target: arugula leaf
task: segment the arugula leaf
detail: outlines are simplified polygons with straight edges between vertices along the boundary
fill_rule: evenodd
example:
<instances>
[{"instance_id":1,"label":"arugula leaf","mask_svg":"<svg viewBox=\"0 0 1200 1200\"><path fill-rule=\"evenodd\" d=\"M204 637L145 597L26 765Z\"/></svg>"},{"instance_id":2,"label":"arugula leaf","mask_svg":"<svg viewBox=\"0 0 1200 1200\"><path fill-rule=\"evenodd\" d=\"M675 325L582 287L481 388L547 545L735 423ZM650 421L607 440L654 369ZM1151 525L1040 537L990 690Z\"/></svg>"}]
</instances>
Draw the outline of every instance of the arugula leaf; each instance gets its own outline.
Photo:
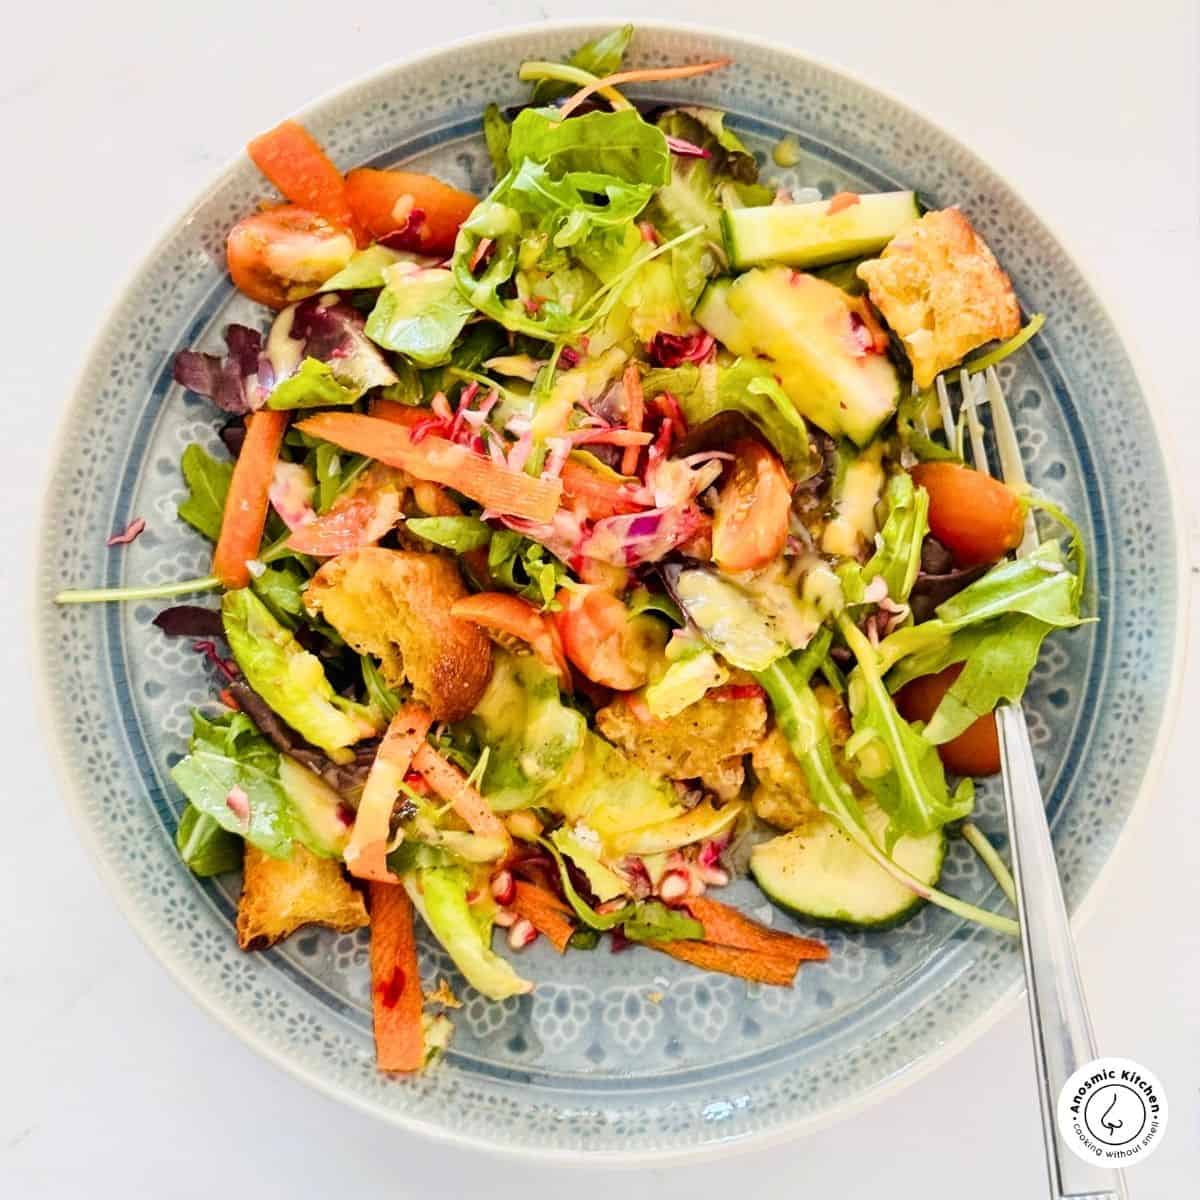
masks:
<instances>
[{"instance_id":1,"label":"arugula leaf","mask_svg":"<svg viewBox=\"0 0 1200 1200\"><path fill-rule=\"evenodd\" d=\"M559 586L563 581L570 578L567 568L550 556L544 546L510 530L496 530L492 534L489 546L488 562L489 570L495 582L504 589L514 591L545 608L553 607Z\"/></svg>"},{"instance_id":2,"label":"arugula leaf","mask_svg":"<svg viewBox=\"0 0 1200 1200\"><path fill-rule=\"evenodd\" d=\"M881 575L887 584L889 597L898 604L906 601L920 572L922 543L928 530L929 495L924 489L916 486L906 471L892 476L887 489L888 515L881 531L881 544L862 569L862 580L868 582Z\"/></svg>"},{"instance_id":3,"label":"arugula leaf","mask_svg":"<svg viewBox=\"0 0 1200 1200\"><path fill-rule=\"evenodd\" d=\"M222 827L215 819L189 802L182 813L175 837L176 847L184 864L198 877L209 877L234 871L242 867L243 845L241 838Z\"/></svg>"},{"instance_id":4,"label":"arugula leaf","mask_svg":"<svg viewBox=\"0 0 1200 1200\"><path fill-rule=\"evenodd\" d=\"M370 655L360 655L361 670L369 704L379 709L386 722L390 722L400 708L401 698L386 682L379 667Z\"/></svg>"},{"instance_id":5,"label":"arugula leaf","mask_svg":"<svg viewBox=\"0 0 1200 1200\"><path fill-rule=\"evenodd\" d=\"M468 516L451 516L445 517L411 518L405 523L405 527L425 540L459 553L470 551L488 544L492 536L492 530L479 518Z\"/></svg>"},{"instance_id":6,"label":"arugula leaf","mask_svg":"<svg viewBox=\"0 0 1200 1200\"><path fill-rule=\"evenodd\" d=\"M233 464L213 458L197 442L186 447L181 460L181 469L190 494L177 506L177 515L214 543L219 539L226 499L233 473Z\"/></svg>"},{"instance_id":7,"label":"arugula leaf","mask_svg":"<svg viewBox=\"0 0 1200 1200\"><path fill-rule=\"evenodd\" d=\"M290 563L279 567L268 567L258 576L251 579L251 587L276 618L287 627L294 629L303 621L306 615L302 597L309 578L295 565Z\"/></svg>"},{"instance_id":8,"label":"arugula leaf","mask_svg":"<svg viewBox=\"0 0 1200 1200\"><path fill-rule=\"evenodd\" d=\"M878 651L885 673L906 656L940 646L950 635L998 616L1014 613L1036 618L1054 628L1070 628L1083 622L1079 614L1080 589L1077 576L1069 570L1059 542L1047 540L1024 558L1000 562L980 578L939 606L933 619L895 631L881 642Z\"/></svg>"},{"instance_id":9,"label":"arugula leaf","mask_svg":"<svg viewBox=\"0 0 1200 1200\"><path fill-rule=\"evenodd\" d=\"M889 849L901 835L928 833L973 811L973 782L964 778L952 797L948 792L942 763L934 745L900 716L884 683L876 650L844 612L838 619L839 630L858 663L848 682L854 733L846 747L847 755L856 760L856 773L890 817L887 839Z\"/></svg>"},{"instance_id":10,"label":"arugula leaf","mask_svg":"<svg viewBox=\"0 0 1200 1200\"><path fill-rule=\"evenodd\" d=\"M668 908L661 901L649 900L636 903L630 916L623 922L622 931L629 940L642 942L688 940L704 940L704 928L700 922L678 910Z\"/></svg>"},{"instance_id":11,"label":"arugula leaf","mask_svg":"<svg viewBox=\"0 0 1200 1200\"><path fill-rule=\"evenodd\" d=\"M509 168L509 156L510 126L497 104L493 102L485 109L482 121L484 137L496 180L504 176Z\"/></svg>"},{"instance_id":12,"label":"arugula leaf","mask_svg":"<svg viewBox=\"0 0 1200 1200\"><path fill-rule=\"evenodd\" d=\"M634 108L613 112L593 112L566 120L559 119L554 110L527 108L520 112L510 128L509 159L516 166L528 159L547 165L552 178L573 172L609 175L626 182L660 187L670 179L670 152L663 132L645 121Z\"/></svg>"},{"instance_id":13,"label":"arugula leaf","mask_svg":"<svg viewBox=\"0 0 1200 1200\"><path fill-rule=\"evenodd\" d=\"M566 61L570 65L602 78L615 73L619 70L625 53L634 32L633 24L627 24L584 44L572 53ZM531 102L535 105L543 105L571 94L576 89L574 85L552 80L539 80L532 90Z\"/></svg>"},{"instance_id":14,"label":"arugula leaf","mask_svg":"<svg viewBox=\"0 0 1200 1200\"><path fill-rule=\"evenodd\" d=\"M311 464L312 473L317 483L316 501L319 514L326 512L341 493L346 490L369 465L371 460L364 456L352 454L329 442L316 441L312 449Z\"/></svg>"},{"instance_id":15,"label":"arugula leaf","mask_svg":"<svg viewBox=\"0 0 1200 1200\"><path fill-rule=\"evenodd\" d=\"M197 711L193 713L194 728L188 755L171 770L171 775L193 806L229 833L239 835L273 858L287 858L291 853L293 829L287 796L278 779L279 755L242 712L233 713L210 720ZM233 789L239 789L247 810L240 816L228 801L240 794Z\"/></svg>"},{"instance_id":16,"label":"arugula leaf","mask_svg":"<svg viewBox=\"0 0 1200 1200\"><path fill-rule=\"evenodd\" d=\"M452 272L439 268L430 268L414 271L389 269L385 274L385 285L366 323L365 332L376 344L404 355L418 366L431 367L449 360L452 349L473 309L458 292Z\"/></svg>"},{"instance_id":17,"label":"arugula leaf","mask_svg":"<svg viewBox=\"0 0 1200 1200\"><path fill-rule=\"evenodd\" d=\"M352 405L366 390L359 385L348 385L339 381L331 365L307 356L296 372L278 384L271 392L267 400L267 407L278 410Z\"/></svg>"}]
</instances>

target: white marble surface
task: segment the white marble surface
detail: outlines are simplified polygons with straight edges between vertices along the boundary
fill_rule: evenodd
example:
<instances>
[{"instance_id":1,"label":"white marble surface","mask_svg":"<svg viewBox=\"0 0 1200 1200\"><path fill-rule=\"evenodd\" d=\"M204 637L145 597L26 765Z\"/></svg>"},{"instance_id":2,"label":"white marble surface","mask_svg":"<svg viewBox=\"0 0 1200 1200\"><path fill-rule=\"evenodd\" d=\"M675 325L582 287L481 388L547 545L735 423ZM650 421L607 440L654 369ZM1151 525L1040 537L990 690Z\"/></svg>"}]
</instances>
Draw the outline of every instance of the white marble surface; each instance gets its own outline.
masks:
<instances>
[{"instance_id":1,"label":"white marble surface","mask_svg":"<svg viewBox=\"0 0 1200 1200\"><path fill-rule=\"evenodd\" d=\"M0 477L0 555L10 580L0 599L6 832L0 852L0 1195L16 1197L407 1196L605 1196L616 1186L631 1200L706 1195L1014 1199L1046 1194L1024 1011L1013 1011L957 1060L858 1118L811 1139L702 1166L625 1175L540 1169L427 1144L332 1103L267 1065L193 1006L132 934L82 854L64 811L27 696L29 577L48 442L82 352L131 263L242 142L309 98L377 65L474 31L604 11L575 0L464 0L445 12L434 5L207 0L200 5L111 0L104 4L25 4L7 9L0 114L4 150ZM655 17L735 26L846 65L924 108L1015 181L1039 210L1065 233L1105 293L1119 298L1169 418L1172 446L1193 513L1200 502L1200 374L1196 362L1198 34L1195 0L1144 0L1135 7L1084 0L1009 0L1003 5L855 3L787 5L758 1L660 0ZM1081 938L1080 951L1102 1049L1141 1060L1161 1075L1172 1105L1171 1128L1157 1156L1129 1173L1133 1200L1195 1195L1200 1172L1197 1107L1200 1084L1200 901L1194 760L1200 680L1193 669L1160 785Z\"/></svg>"}]
</instances>

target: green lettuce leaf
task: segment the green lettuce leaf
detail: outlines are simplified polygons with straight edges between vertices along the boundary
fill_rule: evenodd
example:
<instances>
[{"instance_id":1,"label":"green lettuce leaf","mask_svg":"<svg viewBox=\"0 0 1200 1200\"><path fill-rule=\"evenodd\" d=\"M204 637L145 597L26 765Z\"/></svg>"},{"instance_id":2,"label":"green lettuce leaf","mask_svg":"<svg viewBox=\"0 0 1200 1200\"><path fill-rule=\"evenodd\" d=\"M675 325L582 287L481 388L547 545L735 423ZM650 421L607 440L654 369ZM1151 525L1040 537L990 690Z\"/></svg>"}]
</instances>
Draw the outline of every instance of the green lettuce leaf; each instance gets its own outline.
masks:
<instances>
[{"instance_id":1,"label":"green lettuce leaf","mask_svg":"<svg viewBox=\"0 0 1200 1200\"><path fill-rule=\"evenodd\" d=\"M491 102L484 111L482 122L486 146L492 163L495 180L499 180L506 174L510 166L509 159L510 126L497 104Z\"/></svg>"},{"instance_id":2,"label":"green lettuce leaf","mask_svg":"<svg viewBox=\"0 0 1200 1200\"><path fill-rule=\"evenodd\" d=\"M409 518L404 527L425 540L458 553L462 553L480 548L488 544L492 536L492 529L478 518L469 516L451 516L443 517Z\"/></svg>"},{"instance_id":3,"label":"green lettuce leaf","mask_svg":"<svg viewBox=\"0 0 1200 1200\"><path fill-rule=\"evenodd\" d=\"M511 530L497 530L492 533L489 545L488 567L495 583L504 590L513 591L545 608L553 607L558 589L569 574L565 566L552 557L543 545Z\"/></svg>"},{"instance_id":4,"label":"green lettuce leaf","mask_svg":"<svg viewBox=\"0 0 1200 1200\"><path fill-rule=\"evenodd\" d=\"M194 728L188 755L171 769L171 775L196 810L230 833L239 835L273 858L289 857L294 834L287 796L278 779L279 755L242 712L232 713L210 720L198 711L193 713ZM236 787L244 797L248 815L241 815L227 802Z\"/></svg>"},{"instance_id":5,"label":"green lettuce leaf","mask_svg":"<svg viewBox=\"0 0 1200 1200\"><path fill-rule=\"evenodd\" d=\"M662 186L670 177L670 153L663 132L645 121L635 109L612 112L594 112L562 121L553 110L527 108L520 112L510 128L509 159L516 166L528 159L546 165L551 176L557 178L571 172L608 175L626 183Z\"/></svg>"},{"instance_id":6,"label":"green lettuce leaf","mask_svg":"<svg viewBox=\"0 0 1200 1200\"><path fill-rule=\"evenodd\" d=\"M384 271L395 263L405 261L425 265L430 263L430 259L404 251L393 250L380 244L374 244L355 252L345 267L325 282L319 290L323 292L379 288L384 286Z\"/></svg>"},{"instance_id":7,"label":"green lettuce leaf","mask_svg":"<svg viewBox=\"0 0 1200 1200\"><path fill-rule=\"evenodd\" d=\"M887 583L890 598L897 603L905 603L920 572L922 543L928 530L929 497L925 489L915 486L908 472L899 472L890 479L887 491L888 514L881 532L881 544L862 569L862 578L867 583L881 575Z\"/></svg>"},{"instance_id":8,"label":"green lettuce leaf","mask_svg":"<svg viewBox=\"0 0 1200 1200\"><path fill-rule=\"evenodd\" d=\"M602 78L617 72L622 64L623 58L634 32L634 25L627 24L584 44L572 53L566 61L570 65ZM535 105L544 105L571 94L577 89L576 85L552 80L539 80L532 90L531 102Z\"/></svg>"},{"instance_id":9,"label":"green lettuce leaf","mask_svg":"<svg viewBox=\"0 0 1200 1200\"><path fill-rule=\"evenodd\" d=\"M401 698L386 682L378 665L370 655L360 655L361 670L369 704L378 709L385 721L390 722L400 708Z\"/></svg>"},{"instance_id":10,"label":"green lettuce leaf","mask_svg":"<svg viewBox=\"0 0 1200 1200\"><path fill-rule=\"evenodd\" d=\"M243 843L241 837L224 829L218 821L189 802L185 807L176 832L175 843L183 863L198 877L208 877L228 873L241 868L243 855Z\"/></svg>"},{"instance_id":11,"label":"green lettuce leaf","mask_svg":"<svg viewBox=\"0 0 1200 1200\"><path fill-rule=\"evenodd\" d=\"M296 372L278 384L269 395L267 405L270 409L281 410L352 405L364 392L361 386L344 384L335 377L333 366L310 357L306 357Z\"/></svg>"},{"instance_id":12,"label":"green lettuce leaf","mask_svg":"<svg viewBox=\"0 0 1200 1200\"><path fill-rule=\"evenodd\" d=\"M429 268L414 271L389 269L385 274L386 283L366 323L365 333L377 344L405 356L419 367L432 367L449 360L454 345L473 310L458 292L452 272L439 268Z\"/></svg>"},{"instance_id":13,"label":"green lettuce leaf","mask_svg":"<svg viewBox=\"0 0 1200 1200\"><path fill-rule=\"evenodd\" d=\"M348 747L376 732L376 722L371 710L335 694L318 658L301 647L292 633L281 624L249 587L226 592L222 599L222 621L234 657L248 683L279 716L307 740L325 751L335 762L349 762L353 756Z\"/></svg>"},{"instance_id":14,"label":"green lettuce leaf","mask_svg":"<svg viewBox=\"0 0 1200 1200\"><path fill-rule=\"evenodd\" d=\"M730 365L710 363L700 367L690 364L647 372L643 380L643 391L647 398L669 391L675 396L690 427L695 427L723 412L738 412L759 430L780 456L793 480L802 481L815 473L821 463L812 449L805 421L765 364L749 358L739 358Z\"/></svg>"},{"instance_id":15,"label":"green lettuce leaf","mask_svg":"<svg viewBox=\"0 0 1200 1200\"><path fill-rule=\"evenodd\" d=\"M252 577L250 585L255 593L266 605L276 619L289 628L294 629L303 622L307 615L303 602L303 592L308 582L308 576L294 564L289 563L279 567L267 567L258 577Z\"/></svg>"},{"instance_id":16,"label":"green lettuce leaf","mask_svg":"<svg viewBox=\"0 0 1200 1200\"><path fill-rule=\"evenodd\" d=\"M704 940L704 929L702 924L679 910L669 908L656 899L633 904L633 912L622 922L622 931L629 940L643 942L689 940Z\"/></svg>"},{"instance_id":17,"label":"green lettuce leaf","mask_svg":"<svg viewBox=\"0 0 1200 1200\"><path fill-rule=\"evenodd\" d=\"M190 494L177 506L177 515L191 525L212 542L216 542L220 535L225 503L233 472L233 463L214 459L197 442L186 447L181 460L181 469Z\"/></svg>"}]
</instances>

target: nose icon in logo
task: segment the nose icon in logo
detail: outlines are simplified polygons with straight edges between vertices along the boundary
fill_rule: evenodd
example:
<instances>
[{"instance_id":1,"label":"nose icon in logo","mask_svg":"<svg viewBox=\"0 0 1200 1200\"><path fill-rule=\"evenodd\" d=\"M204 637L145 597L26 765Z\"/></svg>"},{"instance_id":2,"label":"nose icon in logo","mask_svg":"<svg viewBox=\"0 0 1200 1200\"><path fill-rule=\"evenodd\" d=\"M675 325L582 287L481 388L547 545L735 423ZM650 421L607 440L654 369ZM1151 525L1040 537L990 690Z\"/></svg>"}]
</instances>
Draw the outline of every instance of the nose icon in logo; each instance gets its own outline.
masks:
<instances>
[{"instance_id":1,"label":"nose icon in logo","mask_svg":"<svg viewBox=\"0 0 1200 1200\"><path fill-rule=\"evenodd\" d=\"M1108 1133L1110 1137L1123 1126L1124 1122L1120 1120L1112 1120L1112 1114L1117 1104L1117 1096L1114 1092L1108 1107L1101 1118L1101 1124Z\"/></svg>"}]
</instances>

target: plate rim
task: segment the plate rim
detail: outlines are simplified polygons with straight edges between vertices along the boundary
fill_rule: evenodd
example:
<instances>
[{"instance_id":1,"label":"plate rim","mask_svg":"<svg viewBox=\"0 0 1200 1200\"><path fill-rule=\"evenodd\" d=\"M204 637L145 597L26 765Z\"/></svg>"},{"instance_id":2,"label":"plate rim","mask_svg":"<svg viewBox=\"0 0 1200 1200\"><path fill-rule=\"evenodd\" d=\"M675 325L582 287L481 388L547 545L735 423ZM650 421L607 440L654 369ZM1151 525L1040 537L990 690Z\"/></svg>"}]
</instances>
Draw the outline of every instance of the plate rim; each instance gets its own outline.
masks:
<instances>
[{"instance_id":1,"label":"plate rim","mask_svg":"<svg viewBox=\"0 0 1200 1200\"><path fill-rule=\"evenodd\" d=\"M50 681L44 664L50 651L47 624L35 618L43 604L44 550L36 544L31 550L33 648L32 679L36 706L56 783L92 867L147 950L198 1007L250 1049L319 1093L392 1126L443 1144L469 1148L509 1160L579 1166L631 1167L699 1162L719 1155L744 1154L807 1136L880 1104L951 1060L1005 1017L1024 988L1019 979L1002 992L983 1013L893 1077L819 1112L788 1118L775 1126L680 1149L582 1150L499 1142L428 1121L413 1113L380 1106L289 1057L241 1022L202 989L198 977L160 951L156 934L139 912L119 871L106 861L69 772L59 730L54 723ZM1161 776L1164 758L1177 722L1189 640L1189 554L1183 495L1162 396L1151 384L1139 338L1131 334L1125 305L1099 284L1071 238L1041 212L1009 178L919 105L835 60L720 26L680 21L633 21L635 32L689 35L774 53L827 72L879 96L897 109L933 126L974 164L997 178L1035 215L1078 273L1115 332L1143 398L1163 464L1175 545L1175 650L1163 702L1163 713L1144 775L1122 828L1070 920L1076 935L1090 917L1134 831L1139 828ZM83 400L83 384L100 354L116 307L140 274L162 254L170 240L243 164L244 150L231 156L187 204L158 225L146 248L123 274L82 355L48 449L39 514L43 522L52 521L52 480L68 446L69 415ZM473 49L501 39L551 35L585 39L620 22L616 17L607 22L568 18L512 25L438 43L332 86L288 115L301 120L364 87L440 55Z\"/></svg>"}]
</instances>

